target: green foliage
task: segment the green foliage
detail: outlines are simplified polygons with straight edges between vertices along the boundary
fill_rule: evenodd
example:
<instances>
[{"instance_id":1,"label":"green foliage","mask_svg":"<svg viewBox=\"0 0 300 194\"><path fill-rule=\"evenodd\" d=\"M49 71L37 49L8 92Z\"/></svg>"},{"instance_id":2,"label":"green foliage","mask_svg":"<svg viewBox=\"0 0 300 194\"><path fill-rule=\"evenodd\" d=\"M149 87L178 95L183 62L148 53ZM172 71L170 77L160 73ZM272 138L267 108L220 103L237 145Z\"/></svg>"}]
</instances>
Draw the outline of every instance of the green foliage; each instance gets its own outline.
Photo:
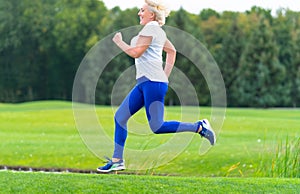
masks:
<instances>
[{"instance_id":1,"label":"green foliage","mask_svg":"<svg viewBox=\"0 0 300 194\"><path fill-rule=\"evenodd\" d=\"M207 20L211 17L216 16L214 17L220 18L220 14L214 10L212 9L203 9L200 13L199 15L202 21L203 20Z\"/></svg>"},{"instance_id":2,"label":"green foliage","mask_svg":"<svg viewBox=\"0 0 300 194\"><path fill-rule=\"evenodd\" d=\"M292 66L290 71L289 72L288 76L290 79L292 83L291 90L290 89L291 93L292 103L294 107L298 106L300 103L300 30L298 29L299 30L295 30L295 35L293 39L294 41L294 50L292 60Z\"/></svg>"},{"instance_id":3,"label":"green foliage","mask_svg":"<svg viewBox=\"0 0 300 194\"><path fill-rule=\"evenodd\" d=\"M3 56L1 62L1 79L0 87L3 91L0 96L0 100L6 102L11 102L30 101L40 99L51 99L55 98L66 99L71 99L71 92L74 76L78 66L84 55L87 50L86 43L90 36L98 33L94 27L98 25L106 10L102 2L94 0L84 1L55 1L25 0L23 1L1 1L1 10L0 20L3 20L1 34L5 34L8 36L1 36L0 40L1 56Z\"/></svg>"},{"instance_id":4,"label":"green foliage","mask_svg":"<svg viewBox=\"0 0 300 194\"><path fill-rule=\"evenodd\" d=\"M18 102L49 99L71 100L73 82L77 69L86 53L100 40L111 34L124 28L138 25L137 8L122 10L118 7L108 10L102 1L96 0L64 0L58 1L46 0L42 1L38 0L8 1L0 0L0 63L0 102ZM299 88L299 38L300 14L289 10L278 9L276 17L272 15L270 10L254 6L244 13L233 12L229 11L219 13L211 9L199 10L199 14L192 14L181 8L177 11L173 11L167 19L166 25L172 26L187 32L203 43L218 63L223 74L228 97L228 106L274 107L291 106L296 107L300 105ZM99 81L97 88L95 101L99 104L110 104L112 88L123 71L133 64L133 60L124 55L120 55L111 62ZM191 81L194 85L201 105L209 105L211 101L210 92L204 79L196 68L182 53L178 53L176 65ZM180 104L176 94L171 89L166 99L166 104ZM134 34L123 37L129 43ZM176 42L176 38L168 34L169 38ZM186 45L188 50L193 54L193 49Z\"/></svg>"},{"instance_id":5,"label":"green foliage","mask_svg":"<svg viewBox=\"0 0 300 194\"><path fill-rule=\"evenodd\" d=\"M219 65L224 80L228 95L227 97L228 99L228 104L233 105L237 105L237 99L235 99L233 94L237 93L237 88L234 88L234 84L240 76L239 71L237 71L240 67L240 60L243 52L245 48L245 38L242 30L238 23L238 22L234 17L232 23L232 24L227 36L225 36L222 43L222 47L218 50L218 58L216 59Z\"/></svg>"},{"instance_id":6,"label":"green foliage","mask_svg":"<svg viewBox=\"0 0 300 194\"><path fill-rule=\"evenodd\" d=\"M172 34L172 32L168 33L167 31L167 36L174 45L183 45L181 50L177 54L175 66L187 76L187 77L194 87L198 95L198 100L201 105L209 104L210 100L209 91L205 80L203 76L196 66L189 60L192 58L200 58L199 53L194 48L194 42L185 40L188 38L181 34ZM181 8L176 12L171 14L171 15L167 20L167 25L178 28L179 29L190 34L199 41L203 41L203 35L200 28L195 28L195 26L199 26L197 18L195 18L189 13L182 8ZM167 105L177 105L181 103L178 98L177 94L173 90L169 90L165 100ZM181 83L183 81L178 80L179 78L171 74L170 79L170 87L173 84L171 83L177 79L177 83ZM177 92L178 90L183 85L179 84L172 87L177 88ZM208 63L206 61L202 61L203 65ZM189 56L185 56L188 52ZM202 49L199 47L198 51Z\"/></svg>"},{"instance_id":7,"label":"green foliage","mask_svg":"<svg viewBox=\"0 0 300 194\"><path fill-rule=\"evenodd\" d=\"M300 138L298 137L294 138L290 138L287 136L285 140L280 140L275 151L273 154L272 160L269 159L269 157L264 157L270 155L266 149L264 153L263 151L261 158L262 156L261 162L258 168L257 173L258 175L266 177L277 177L290 178L288 177L299 178L300 176Z\"/></svg>"},{"instance_id":8,"label":"green foliage","mask_svg":"<svg viewBox=\"0 0 300 194\"><path fill-rule=\"evenodd\" d=\"M26 0L21 2L15 1L1 1L1 10L0 19L2 22L0 30L1 34L5 34L5 36L1 36L0 40L1 64L1 77L3 77L0 84L2 90L0 99L3 101L9 100L13 102L16 101L33 100L37 97L35 91L38 89L36 85L42 76L40 76L40 71L41 65L40 63L41 57L38 53L43 49L42 43L43 39L43 35L47 32L47 23L46 16L41 14L47 13L47 5L43 6L40 1L28 1ZM30 76L32 75L38 75L36 76Z\"/></svg>"},{"instance_id":9,"label":"green foliage","mask_svg":"<svg viewBox=\"0 0 300 194\"><path fill-rule=\"evenodd\" d=\"M273 31L271 30L269 21L260 15L257 26L250 35L250 37L242 56L240 63L240 67L238 70L239 76L235 83L237 90L235 98L239 103L239 105L246 106L266 107L275 106L277 104L281 104L281 97L288 95L288 91L285 88L285 80L286 72L285 68L278 59L278 49L274 37Z\"/></svg>"}]
</instances>

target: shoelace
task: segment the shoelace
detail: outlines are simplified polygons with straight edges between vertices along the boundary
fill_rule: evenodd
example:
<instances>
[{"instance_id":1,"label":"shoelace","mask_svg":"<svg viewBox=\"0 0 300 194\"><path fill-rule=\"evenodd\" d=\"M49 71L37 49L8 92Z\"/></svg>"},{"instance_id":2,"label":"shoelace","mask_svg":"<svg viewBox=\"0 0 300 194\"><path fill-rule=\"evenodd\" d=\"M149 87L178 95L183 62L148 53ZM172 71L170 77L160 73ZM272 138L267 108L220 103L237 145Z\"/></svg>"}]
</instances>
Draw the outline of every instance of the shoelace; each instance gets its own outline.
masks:
<instances>
[{"instance_id":1,"label":"shoelace","mask_svg":"<svg viewBox=\"0 0 300 194\"><path fill-rule=\"evenodd\" d=\"M209 136L208 132L207 134L207 129L203 128L202 129L200 132L200 135L203 137Z\"/></svg>"}]
</instances>

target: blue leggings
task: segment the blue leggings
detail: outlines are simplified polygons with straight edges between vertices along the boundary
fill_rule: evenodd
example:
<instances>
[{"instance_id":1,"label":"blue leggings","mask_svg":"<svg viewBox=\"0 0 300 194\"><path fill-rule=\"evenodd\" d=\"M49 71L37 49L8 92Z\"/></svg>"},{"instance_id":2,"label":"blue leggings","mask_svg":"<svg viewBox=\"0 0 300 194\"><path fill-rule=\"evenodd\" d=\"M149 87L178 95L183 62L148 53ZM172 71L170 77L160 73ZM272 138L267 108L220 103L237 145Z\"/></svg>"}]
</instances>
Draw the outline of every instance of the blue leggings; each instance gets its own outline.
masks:
<instances>
[{"instance_id":1,"label":"blue leggings","mask_svg":"<svg viewBox=\"0 0 300 194\"><path fill-rule=\"evenodd\" d=\"M114 151L113 158L118 158L122 159L123 155L124 147L127 136L127 123L130 117L143 107L145 106L146 113L149 124L151 129L155 134L172 133L185 132L187 131L196 133L199 127L199 122L193 123L187 123L175 121L164 122L164 98L168 89L168 84L163 82L156 82L147 80L142 81L138 81L137 85L134 87L123 101L117 111L114 118L115 124L115 133L114 142L115 146Z\"/></svg>"}]
</instances>

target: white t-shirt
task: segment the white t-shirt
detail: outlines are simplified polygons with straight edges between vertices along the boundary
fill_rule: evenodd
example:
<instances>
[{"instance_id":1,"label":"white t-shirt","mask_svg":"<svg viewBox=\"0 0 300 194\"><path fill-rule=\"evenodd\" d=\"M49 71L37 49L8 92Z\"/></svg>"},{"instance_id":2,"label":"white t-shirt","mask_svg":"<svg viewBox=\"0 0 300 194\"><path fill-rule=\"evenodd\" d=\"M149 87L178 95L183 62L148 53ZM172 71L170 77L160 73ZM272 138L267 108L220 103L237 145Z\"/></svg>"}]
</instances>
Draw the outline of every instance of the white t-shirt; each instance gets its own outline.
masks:
<instances>
[{"instance_id":1,"label":"white t-shirt","mask_svg":"<svg viewBox=\"0 0 300 194\"><path fill-rule=\"evenodd\" d=\"M137 42L138 36L150 36L152 37L152 41L147 50L140 57L135 59L136 73L136 79L143 77L143 76L147 78L152 81L164 82L168 82L168 78L165 73L163 69L163 59L162 57L163 47L167 39L165 32L163 30L156 21L152 21L148 23L144 26L144 27L139 33L138 35L131 40L131 46L135 46Z\"/></svg>"}]
</instances>

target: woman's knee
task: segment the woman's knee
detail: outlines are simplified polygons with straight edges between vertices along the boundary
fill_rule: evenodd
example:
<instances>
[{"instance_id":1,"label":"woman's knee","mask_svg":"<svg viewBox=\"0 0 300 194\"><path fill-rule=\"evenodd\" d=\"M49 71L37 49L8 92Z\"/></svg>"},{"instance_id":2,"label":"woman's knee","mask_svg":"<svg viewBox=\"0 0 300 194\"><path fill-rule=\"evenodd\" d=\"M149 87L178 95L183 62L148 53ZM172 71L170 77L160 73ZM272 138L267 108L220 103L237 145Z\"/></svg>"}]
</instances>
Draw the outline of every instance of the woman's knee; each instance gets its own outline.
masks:
<instances>
[{"instance_id":1,"label":"woman's knee","mask_svg":"<svg viewBox=\"0 0 300 194\"><path fill-rule=\"evenodd\" d=\"M151 122L150 120L149 124L150 128L154 134L160 134L161 132L161 128L163 125L163 121L161 122L157 122L159 121Z\"/></svg>"}]
</instances>

